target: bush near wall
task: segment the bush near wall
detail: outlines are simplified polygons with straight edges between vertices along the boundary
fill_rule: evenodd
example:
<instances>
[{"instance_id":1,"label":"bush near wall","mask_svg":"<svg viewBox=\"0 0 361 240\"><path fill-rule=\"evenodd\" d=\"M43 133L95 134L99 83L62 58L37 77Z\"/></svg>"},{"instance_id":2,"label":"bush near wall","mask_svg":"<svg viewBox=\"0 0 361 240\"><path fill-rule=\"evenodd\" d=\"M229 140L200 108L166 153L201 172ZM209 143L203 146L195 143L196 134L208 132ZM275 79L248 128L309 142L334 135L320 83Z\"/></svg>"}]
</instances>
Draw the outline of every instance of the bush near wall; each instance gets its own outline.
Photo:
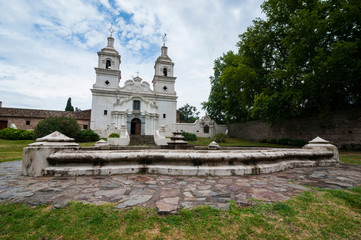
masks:
<instances>
[{"instance_id":1,"label":"bush near wall","mask_svg":"<svg viewBox=\"0 0 361 240\"><path fill-rule=\"evenodd\" d=\"M13 140L31 140L35 138L34 133L35 132L26 130L20 129L7 128L0 130L0 139Z\"/></svg>"},{"instance_id":2,"label":"bush near wall","mask_svg":"<svg viewBox=\"0 0 361 240\"><path fill-rule=\"evenodd\" d=\"M83 130L75 137L76 142L92 142L100 140L100 139L99 135L92 130L90 129L86 129L88 130Z\"/></svg>"},{"instance_id":3,"label":"bush near wall","mask_svg":"<svg viewBox=\"0 0 361 240\"><path fill-rule=\"evenodd\" d=\"M197 139L196 135L192 133L184 132L183 130L182 135L184 136L184 140L187 141L196 141Z\"/></svg>"}]
</instances>

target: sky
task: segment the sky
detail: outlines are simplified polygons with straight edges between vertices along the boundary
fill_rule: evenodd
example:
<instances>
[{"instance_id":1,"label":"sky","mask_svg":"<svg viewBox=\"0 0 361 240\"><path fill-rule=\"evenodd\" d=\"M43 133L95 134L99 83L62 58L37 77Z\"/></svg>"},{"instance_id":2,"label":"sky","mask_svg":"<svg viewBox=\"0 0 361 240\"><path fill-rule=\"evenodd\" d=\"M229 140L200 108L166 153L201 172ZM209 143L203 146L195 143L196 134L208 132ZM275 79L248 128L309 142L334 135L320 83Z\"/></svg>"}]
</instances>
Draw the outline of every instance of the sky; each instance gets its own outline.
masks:
<instances>
[{"instance_id":1,"label":"sky","mask_svg":"<svg viewBox=\"0 0 361 240\"><path fill-rule=\"evenodd\" d=\"M168 54L175 64L174 74L177 78L175 87L178 97L177 108L181 107L188 103L204 113L201 109L201 103L207 101L211 88L209 77L213 75L214 60L229 50L237 51L238 35L246 31L256 17L264 18L260 6L263 1L258 0L108 0L0 0L0 99L3 107L64 110L68 97L72 97L72 105L82 110L91 109L91 89L95 81L95 69L98 59L97 52L107 44L108 30L113 22L115 46L121 56L121 67L122 77L120 84L121 88L125 81L137 75L151 84L153 78L155 61L160 54L163 33L167 33Z\"/></svg>"}]
</instances>

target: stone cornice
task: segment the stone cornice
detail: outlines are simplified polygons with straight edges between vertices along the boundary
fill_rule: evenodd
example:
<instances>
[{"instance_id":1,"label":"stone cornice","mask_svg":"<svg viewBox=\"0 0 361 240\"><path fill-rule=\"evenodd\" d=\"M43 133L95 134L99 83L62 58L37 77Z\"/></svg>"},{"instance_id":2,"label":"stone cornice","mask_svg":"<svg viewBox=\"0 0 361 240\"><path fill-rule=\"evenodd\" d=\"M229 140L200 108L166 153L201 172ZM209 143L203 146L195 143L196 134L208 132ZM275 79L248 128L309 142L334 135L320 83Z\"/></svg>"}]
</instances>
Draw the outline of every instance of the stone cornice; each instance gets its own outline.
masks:
<instances>
[{"instance_id":1,"label":"stone cornice","mask_svg":"<svg viewBox=\"0 0 361 240\"><path fill-rule=\"evenodd\" d=\"M102 50L102 51L97 52L98 56L103 55L118 57L120 58L120 56L118 52L114 49L115 50L109 50L109 48L105 49L104 47ZM103 51L104 50L106 51Z\"/></svg>"},{"instance_id":2,"label":"stone cornice","mask_svg":"<svg viewBox=\"0 0 361 240\"><path fill-rule=\"evenodd\" d=\"M96 67L94 68L97 74L112 75L116 75L120 76L121 71L119 70L112 69L108 69L98 68Z\"/></svg>"},{"instance_id":3,"label":"stone cornice","mask_svg":"<svg viewBox=\"0 0 361 240\"><path fill-rule=\"evenodd\" d=\"M164 96L168 98L170 98L168 97L174 98L174 95L166 94L157 94L153 92L151 93L135 93L126 91L122 91L118 89L120 88L114 89L116 88L111 89L99 88L92 87L94 88L90 89L93 94L96 95L102 95L106 96L111 95L115 97L118 96L137 97L143 98L147 98L154 99Z\"/></svg>"}]
</instances>

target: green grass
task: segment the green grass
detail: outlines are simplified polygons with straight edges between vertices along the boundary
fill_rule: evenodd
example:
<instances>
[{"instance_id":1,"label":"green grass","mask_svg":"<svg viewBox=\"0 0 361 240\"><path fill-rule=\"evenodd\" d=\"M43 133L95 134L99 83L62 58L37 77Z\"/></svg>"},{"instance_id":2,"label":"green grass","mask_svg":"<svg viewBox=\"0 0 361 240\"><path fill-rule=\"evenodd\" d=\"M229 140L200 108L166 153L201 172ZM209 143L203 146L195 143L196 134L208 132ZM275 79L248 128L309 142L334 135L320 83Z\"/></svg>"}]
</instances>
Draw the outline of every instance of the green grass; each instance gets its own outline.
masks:
<instances>
[{"instance_id":1,"label":"green grass","mask_svg":"<svg viewBox=\"0 0 361 240\"><path fill-rule=\"evenodd\" d=\"M61 209L55 209L46 205L33 208L23 204L0 204L0 239L291 239L361 239L361 187L347 190L324 190L316 189L311 192L304 192L301 196L295 197L287 201L274 204L261 203L251 207L243 208L232 202L228 211L216 210L206 206L199 207L192 210L183 209L179 213L165 216L158 215L153 208L134 208L130 210L120 210L114 209L112 203L98 206L73 202Z\"/></svg>"},{"instance_id":2,"label":"green grass","mask_svg":"<svg viewBox=\"0 0 361 240\"><path fill-rule=\"evenodd\" d=\"M3 162L9 161L20 160L22 159L22 154L23 148L27 146L29 144L35 142L32 140L6 140L0 139L0 163Z\"/></svg>"},{"instance_id":3,"label":"green grass","mask_svg":"<svg viewBox=\"0 0 361 240\"><path fill-rule=\"evenodd\" d=\"M342 151L340 154L340 162L352 164L356 164L361 165L361 154L357 155L342 154Z\"/></svg>"},{"instance_id":4,"label":"green grass","mask_svg":"<svg viewBox=\"0 0 361 240\"><path fill-rule=\"evenodd\" d=\"M78 143L80 147L90 147L94 146L95 142L84 142L82 143Z\"/></svg>"}]
</instances>

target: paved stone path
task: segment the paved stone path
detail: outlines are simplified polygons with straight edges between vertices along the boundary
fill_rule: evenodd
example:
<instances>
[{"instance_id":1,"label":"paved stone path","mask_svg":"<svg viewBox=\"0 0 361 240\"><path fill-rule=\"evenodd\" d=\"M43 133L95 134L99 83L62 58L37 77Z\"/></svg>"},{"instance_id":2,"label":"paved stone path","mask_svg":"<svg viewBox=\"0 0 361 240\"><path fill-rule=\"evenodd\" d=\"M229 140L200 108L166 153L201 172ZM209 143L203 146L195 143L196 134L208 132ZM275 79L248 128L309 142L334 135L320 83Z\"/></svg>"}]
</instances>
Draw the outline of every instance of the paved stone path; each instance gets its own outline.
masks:
<instances>
[{"instance_id":1,"label":"paved stone path","mask_svg":"<svg viewBox=\"0 0 361 240\"><path fill-rule=\"evenodd\" d=\"M33 205L50 204L57 208L63 207L70 201L79 201L87 203L100 204L108 202L117 203L117 208L125 208L138 205L142 206L155 207L160 212L174 212L181 208L190 208L194 206L206 204L219 209L228 209L229 200L233 200L239 204L244 205L252 205L252 199L257 199L269 202L286 200L310 188L304 186L310 186L337 189L361 186L361 165L341 164L335 167L299 168L266 175L219 177L197 177L138 174L110 176L54 177L40 177L36 178L21 176L21 161L0 163L0 202L23 202Z\"/></svg>"}]
</instances>

